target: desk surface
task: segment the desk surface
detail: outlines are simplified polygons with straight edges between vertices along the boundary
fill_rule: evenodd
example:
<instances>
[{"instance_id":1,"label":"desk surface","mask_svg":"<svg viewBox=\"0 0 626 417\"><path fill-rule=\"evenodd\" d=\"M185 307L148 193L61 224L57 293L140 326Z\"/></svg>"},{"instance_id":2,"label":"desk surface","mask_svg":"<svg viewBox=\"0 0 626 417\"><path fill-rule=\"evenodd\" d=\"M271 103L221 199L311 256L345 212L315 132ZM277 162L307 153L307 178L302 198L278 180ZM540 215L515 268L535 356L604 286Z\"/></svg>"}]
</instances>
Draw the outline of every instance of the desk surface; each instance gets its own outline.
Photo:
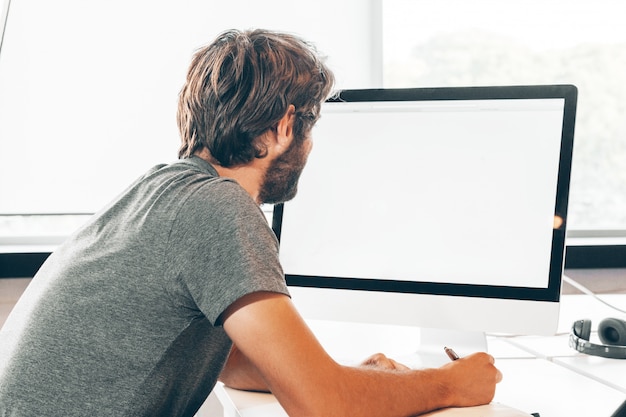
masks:
<instances>
[{"instance_id":1,"label":"desk surface","mask_svg":"<svg viewBox=\"0 0 626 417\"><path fill-rule=\"evenodd\" d=\"M590 318L594 324L593 331L601 319L619 314L590 297L583 295L568 295L562 297L561 316L557 335L550 337L519 336L515 337L488 336L488 349L496 358L497 365L504 375L503 381L498 385L494 405L505 404L528 413L540 413L541 417L610 416L626 398L626 360L609 359L584 355L568 347L568 334L573 321L583 318ZM287 415L272 394L251 393L229 389L219 384L214 391L224 408L224 417L274 417ZM364 346L358 335L368 334L371 339L371 332L361 332L359 326L322 322L311 322L311 327L332 355L340 358L350 349L351 355L355 355L355 347ZM417 335L409 334L391 326L385 329L385 336L376 340L371 340L363 352L356 351L356 357L366 357L375 351L382 351L393 357L404 353L402 346L416 346ZM626 305L626 294L602 296L609 301L625 309ZM328 347L329 341L337 339L337 335L342 333L345 340L359 340L347 347L345 343ZM472 416L472 410L450 410L445 414L432 414L438 416ZM514 414L491 414L490 410L480 410L482 416ZM597 336L592 333L592 341Z\"/></svg>"}]
</instances>

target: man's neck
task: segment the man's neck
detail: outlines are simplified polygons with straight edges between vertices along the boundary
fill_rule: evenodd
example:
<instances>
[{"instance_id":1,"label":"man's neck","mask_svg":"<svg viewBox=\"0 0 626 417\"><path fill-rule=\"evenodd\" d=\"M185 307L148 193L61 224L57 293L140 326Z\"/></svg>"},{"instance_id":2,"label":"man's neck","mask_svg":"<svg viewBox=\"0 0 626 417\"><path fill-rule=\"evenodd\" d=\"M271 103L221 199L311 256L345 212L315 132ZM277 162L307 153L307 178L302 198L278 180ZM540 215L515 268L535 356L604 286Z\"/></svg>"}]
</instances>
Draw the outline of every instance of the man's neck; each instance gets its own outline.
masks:
<instances>
[{"instance_id":1,"label":"man's neck","mask_svg":"<svg viewBox=\"0 0 626 417\"><path fill-rule=\"evenodd\" d=\"M258 204L258 199L260 190L265 174L265 160L256 158L248 164L231 167L222 167L219 163L210 153L206 147L201 150L196 152L194 155L210 163L218 173L222 177L233 179L239 183Z\"/></svg>"}]
</instances>

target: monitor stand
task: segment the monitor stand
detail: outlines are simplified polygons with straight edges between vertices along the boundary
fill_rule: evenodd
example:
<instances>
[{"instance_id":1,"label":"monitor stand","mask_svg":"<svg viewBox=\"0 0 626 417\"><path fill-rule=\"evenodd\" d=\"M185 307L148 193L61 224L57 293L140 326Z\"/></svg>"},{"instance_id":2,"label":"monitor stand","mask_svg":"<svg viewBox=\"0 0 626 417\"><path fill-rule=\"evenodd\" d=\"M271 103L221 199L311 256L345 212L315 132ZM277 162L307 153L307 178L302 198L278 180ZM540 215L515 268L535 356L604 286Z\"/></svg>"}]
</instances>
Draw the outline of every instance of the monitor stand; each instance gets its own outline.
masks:
<instances>
[{"instance_id":1,"label":"monitor stand","mask_svg":"<svg viewBox=\"0 0 626 417\"><path fill-rule=\"evenodd\" d=\"M477 352L487 352L487 343L485 333L477 331L467 331L429 328L420 328L419 340L416 352L409 357L399 359L400 363L404 360L406 365L412 368L425 368L438 367L443 365L451 360L444 351L444 347L451 348L461 357Z\"/></svg>"}]
</instances>

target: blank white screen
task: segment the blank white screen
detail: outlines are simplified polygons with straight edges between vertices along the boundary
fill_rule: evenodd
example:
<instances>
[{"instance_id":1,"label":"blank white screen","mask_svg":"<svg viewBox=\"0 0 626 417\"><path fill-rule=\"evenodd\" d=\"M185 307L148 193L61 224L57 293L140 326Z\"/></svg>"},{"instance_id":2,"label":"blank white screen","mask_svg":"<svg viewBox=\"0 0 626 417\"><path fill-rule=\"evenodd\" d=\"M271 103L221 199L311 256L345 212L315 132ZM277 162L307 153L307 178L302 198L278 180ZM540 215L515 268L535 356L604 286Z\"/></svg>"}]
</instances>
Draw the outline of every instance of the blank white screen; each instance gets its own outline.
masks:
<instances>
[{"instance_id":1,"label":"blank white screen","mask_svg":"<svg viewBox=\"0 0 626 417\"><path fill-rule=\"evenodd\" d=\"M454 102L325 103L322 118L314 130L314 147L301 179L298 196L284 206L281 237L281 258L286 274L319 276L546 288L548 283L564 103L562 99L525 99L521 100L489 100Z\"/></svg>"}]
</instances>

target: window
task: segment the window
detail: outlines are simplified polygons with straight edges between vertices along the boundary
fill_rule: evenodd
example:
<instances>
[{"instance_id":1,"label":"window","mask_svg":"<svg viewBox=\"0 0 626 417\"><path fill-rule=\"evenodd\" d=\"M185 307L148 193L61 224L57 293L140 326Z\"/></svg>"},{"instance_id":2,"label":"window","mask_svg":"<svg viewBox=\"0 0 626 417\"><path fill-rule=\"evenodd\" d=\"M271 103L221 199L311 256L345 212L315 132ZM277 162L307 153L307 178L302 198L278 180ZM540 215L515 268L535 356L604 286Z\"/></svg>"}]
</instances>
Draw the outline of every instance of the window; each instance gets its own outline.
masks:
<instances>
[{"instance_id":1,"label":"window","mask_svg":"<svg viewBox=\"0 0 626 417\"><path fill-rule=\"evenodd\" d=\"M626 33L623 22L624 6L620 0L528 0L512 1L482 0L383 0L383 72L385 87L421 87L531 84L575 84L579 90L578 107L569 213L569 229L573 234L626 235L626 83L623 75L626 64Z\"/></svg>"},{"instance_id":2,"label":"window","mask_svg":"<svg viewBox=\"0 0 626 417\"><path fill-rule=\"evenodd\" d=\"M250 1L234 0L221 4L199 0L181 2L145 0L99 0L87 2L80 0L0 0L0 35L2 40L0 54L0 213L0 246L43 244L54 246L137 177L155 164L171 162L177 158L178 135L175 118L178 94L193 52L226 29L259 27L296 33L315 43L335 71L339 85L344 88L370 87L377 76L370 68L379 68L379 55L374 56L370 47L373 38L381 38L372 28L380 19L379 0L319 1L312 7L294 7L293 2L285 0ZM341 22L335 24L333 16L341 16Z\"/></svg>"},{"instance_id":3,"label":"window","mask_svg":"<svg viewBox=\"0 0 626 417\"><path fill-rule=\"evenodd\" d=\"M177 135L175 124L176 97L192 52L226 28L264 27L295 32L314 42L328 56L341 88L445 86L571 83L580 88L569 223L570 236L594 234L626 237L626 85L623 74L626 63L626 33L623 29L622 0L470 0L354 0L348 1L320 0L314 8L295 7L287 0L256 2L237 0L218 6L203 0L192 0L172 6L170 1L78 0L2 0L0 27L0 151L0 247L19 243L55 245L151 164L175 159Z\"/></svg>"}]
</instances>

